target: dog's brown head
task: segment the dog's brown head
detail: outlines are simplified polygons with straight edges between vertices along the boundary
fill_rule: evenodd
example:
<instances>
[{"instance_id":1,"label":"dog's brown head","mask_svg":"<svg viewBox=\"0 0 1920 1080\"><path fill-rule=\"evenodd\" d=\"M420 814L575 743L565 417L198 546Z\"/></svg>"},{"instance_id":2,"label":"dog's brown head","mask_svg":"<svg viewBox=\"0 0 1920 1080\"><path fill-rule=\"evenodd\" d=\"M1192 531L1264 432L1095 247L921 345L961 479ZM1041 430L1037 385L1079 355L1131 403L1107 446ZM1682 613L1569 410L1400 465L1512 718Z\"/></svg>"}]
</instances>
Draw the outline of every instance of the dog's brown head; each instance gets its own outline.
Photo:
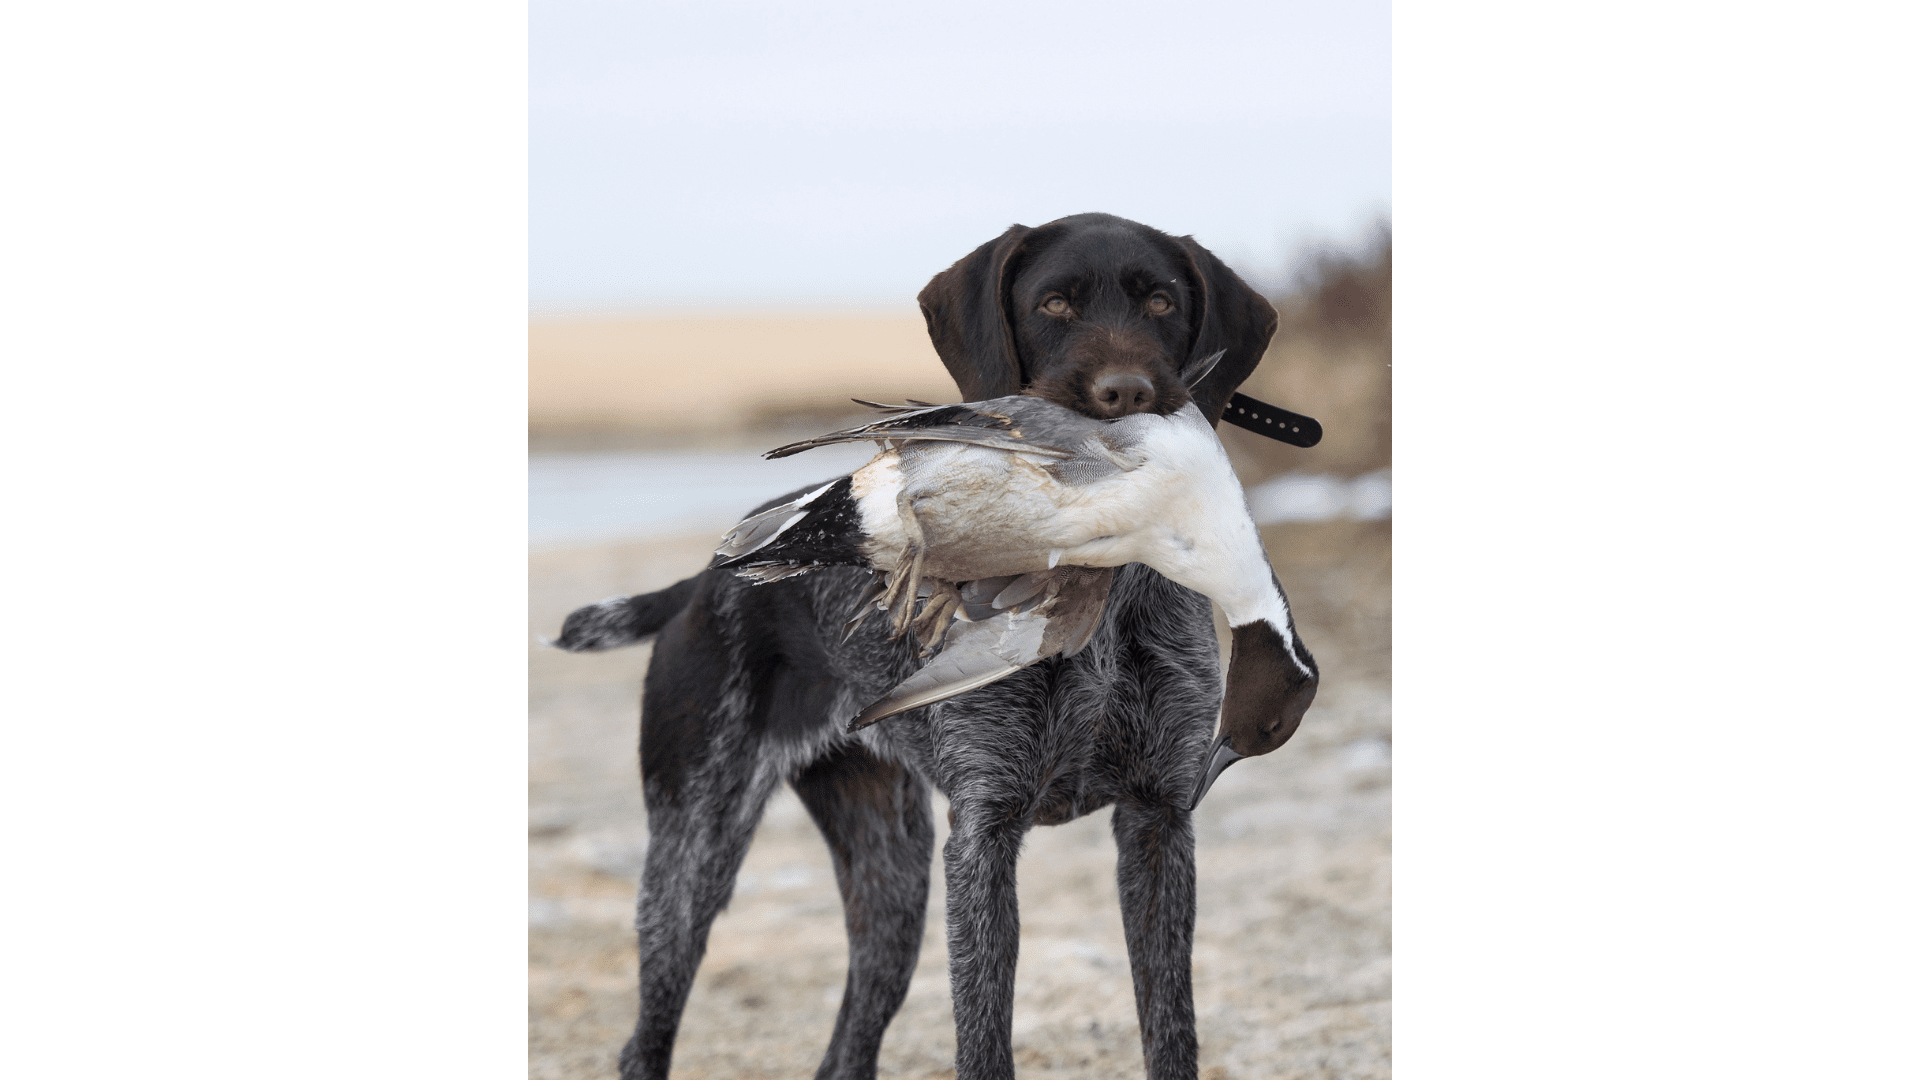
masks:
<instances>
[{"instance_id":1,"label":"dog's brown head","mask_svg":"<svg viewBox=\"0 0 1920 1080\"><path fill-rule=\"evenodd\" d=\"M1103 420L1140 412L1170 413L1190 400L1179 373L1194 361L1225 349L1225 356L1191 393L1210 421L1217 422L1230 395L1259 362L1276 327L1275 309L1191 237L1175 237L1110 214L1073 215L1033 229L1017 225L934 277L918 297L934 346L967 401L1026 392Z\"/></svg>"}]
</instances>

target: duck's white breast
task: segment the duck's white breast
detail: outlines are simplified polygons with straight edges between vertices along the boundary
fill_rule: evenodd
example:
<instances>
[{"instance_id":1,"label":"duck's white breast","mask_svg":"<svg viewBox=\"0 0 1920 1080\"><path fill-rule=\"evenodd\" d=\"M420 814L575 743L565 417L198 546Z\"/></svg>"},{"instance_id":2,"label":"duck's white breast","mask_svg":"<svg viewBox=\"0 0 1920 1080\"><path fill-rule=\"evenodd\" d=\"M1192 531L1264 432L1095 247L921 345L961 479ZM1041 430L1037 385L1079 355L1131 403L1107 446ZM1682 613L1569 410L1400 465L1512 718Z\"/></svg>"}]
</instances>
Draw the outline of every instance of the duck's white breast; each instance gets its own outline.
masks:
<instances>
[{"instance_id":1,"label":"duck's white breast","mask_svg":"<svg viewBox=\"0 0 1920 1080\"><path fill-rule=\"evenodd\" d=\"M1149 563L1177 581L1211 595L1242 581L1265 583L1269 572L1241 489L1216 435L1191 405L1172 416L1131 416L1109 426L1110 439L1141 464L1074 485L1060 480L1057 459L955 443L917 443L883 453L854 475L853 493L859 502L871 562L892 570L911 539L926 548L927 572L956 581L1039 570L1055 564L1117 566L1136 561ZM902 516L903 502L912 508L911 522Z\"/></svg>"},{"instance_id":2,"label":"duck's white breast","mask_svg":"<svg viewBox=\"0 0 1920 1080\"><path fill-rule=\"evenodd\" d=\"M902 484L899 453L887 449L851 475L851 493L857 502L864 539L862 543L863 552L872 564L884 570L893 570L906 541L903 523L898 514L898 497Z\"/></svg>"}]
</instances>

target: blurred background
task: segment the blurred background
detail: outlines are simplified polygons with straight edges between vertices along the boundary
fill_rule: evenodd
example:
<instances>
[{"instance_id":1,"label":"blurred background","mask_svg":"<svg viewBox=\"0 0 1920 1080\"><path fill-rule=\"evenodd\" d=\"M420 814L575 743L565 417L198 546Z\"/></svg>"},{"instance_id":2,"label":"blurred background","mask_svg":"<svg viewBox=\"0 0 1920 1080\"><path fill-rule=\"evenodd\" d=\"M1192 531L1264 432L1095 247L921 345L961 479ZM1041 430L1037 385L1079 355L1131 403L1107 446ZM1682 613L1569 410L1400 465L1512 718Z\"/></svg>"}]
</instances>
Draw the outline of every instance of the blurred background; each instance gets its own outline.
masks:
<instances>
[{"instance_id":1,"label":"blurred background","mask_svg":"<svg viewBox=\"0 0 1920 1080\"><path fill-rule=\"evenodd\" d=\"M868 5L655 4L573 0L530 5L529 529L531 633L550 636L576 605L663 587L702 568L718 534L761 499L857 467L869 454L839 447L766 463L758 451L856 418L848 398L956 400L912 299L928 278L1009 226L1099 209L1197 239L1276 302L1281 330L1243 392L1321 419L1325 440L1306 450L1221 428L1305 637L1323 665L1323 689L1298 736L1279 752L1228 771L1197 814L1201 882L1194 968L1203 1078L1387 1076L1390 1068L1389 877L1392 277L1387 4L977 5L949 12ZM638 1006L631 910L647 833L636 768L639 688L648 648L577 657L535 646L530 651L530 1073L536 1077L608 1076ZM728 912L717 921L675 1054L677 1077L809 1076L829 1036L846 964L840 909L826 852L796 800L784 790L770 806ZM1104 812L1031 834L1021 866L1022 950L1014 1045L1023 1074L1076 1077L1139 1075L1141 1064ZM952 1037L938 868L920 970L882 1053L882 1076L951 1077Z\"/></svg>"}]
</instances>

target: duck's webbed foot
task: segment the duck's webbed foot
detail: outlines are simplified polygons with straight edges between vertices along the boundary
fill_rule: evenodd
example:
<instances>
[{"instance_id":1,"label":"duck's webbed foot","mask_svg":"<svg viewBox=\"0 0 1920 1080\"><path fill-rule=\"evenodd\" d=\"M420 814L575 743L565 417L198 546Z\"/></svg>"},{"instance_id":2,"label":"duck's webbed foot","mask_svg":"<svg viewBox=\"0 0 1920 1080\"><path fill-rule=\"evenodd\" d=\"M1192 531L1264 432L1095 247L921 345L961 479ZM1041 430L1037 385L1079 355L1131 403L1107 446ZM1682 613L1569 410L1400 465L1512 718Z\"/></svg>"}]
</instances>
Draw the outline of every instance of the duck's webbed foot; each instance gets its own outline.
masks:
<instances>
[{"instance_id":1,"label":"duck's webbed foot","mask_svg":"<svg viewBox=\"0 0 1920 1080\"><path fill-rule=\"evenodd\" d=\"M921 589L928 593L925 604L920 613L910 624L921 646L920 653L923 658L930 655L943 640L950 625L964 606L959 587L943 579L926 578Z\"/></svg>"},{"instance_id":2,"label":"duck's webbed foot","mask_svg":"<svg viewBox=\"0 0 1920 1080\"><path fill-rule=\"evenodd\" d=\"M890 575L886 589L879 601L879 606L889 614L890 628L889 639L896 639L905 634L913 618L913 608L920 592L921 570L924 560L924 550L916 546L909 546L902 556L897 567Z\"/></svg>"},{"instance_id":3,"label":"duck's webbed foot","mask_svg":"<svg viewBox=\"0 0 1920 1080\"><path fill-rule=\"evenodd\" d=\"M899 639L911 630L919 643L921 657L925 658L943 641L947 628L965 605L959 587L952 582L923 574L924 550L910 547L903 555L897 568L887 576L884 586L870 591L856 605L854 617L847 625L848 637L869 612L886 611L889 627L889 640Z\"/></svg>"}]
</instances>

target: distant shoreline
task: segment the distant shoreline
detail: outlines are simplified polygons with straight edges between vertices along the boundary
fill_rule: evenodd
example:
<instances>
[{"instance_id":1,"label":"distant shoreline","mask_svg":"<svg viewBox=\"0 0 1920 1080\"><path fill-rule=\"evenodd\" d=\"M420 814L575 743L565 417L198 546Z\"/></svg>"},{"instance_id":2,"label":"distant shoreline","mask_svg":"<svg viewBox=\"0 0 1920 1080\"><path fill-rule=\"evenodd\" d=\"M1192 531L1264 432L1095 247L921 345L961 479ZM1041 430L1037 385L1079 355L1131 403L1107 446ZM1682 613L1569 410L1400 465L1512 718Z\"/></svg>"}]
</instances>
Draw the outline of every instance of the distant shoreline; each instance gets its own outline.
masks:
<instances>
[{"instance_id":1,"label":"distant shoreline","mask_svg":"<svg viewBox=\"0 0 1920 1080\"><path fill-rule=\"evenodd\" d=\"M537 316L529 320L529 430L532 443L552 448L639 445L659 441L724 439L737 433L840 418L855 410L849 398L954 400L956 391L928 340L922 316L910 309L717 309Z\"/></svg>"}]
</instances>

